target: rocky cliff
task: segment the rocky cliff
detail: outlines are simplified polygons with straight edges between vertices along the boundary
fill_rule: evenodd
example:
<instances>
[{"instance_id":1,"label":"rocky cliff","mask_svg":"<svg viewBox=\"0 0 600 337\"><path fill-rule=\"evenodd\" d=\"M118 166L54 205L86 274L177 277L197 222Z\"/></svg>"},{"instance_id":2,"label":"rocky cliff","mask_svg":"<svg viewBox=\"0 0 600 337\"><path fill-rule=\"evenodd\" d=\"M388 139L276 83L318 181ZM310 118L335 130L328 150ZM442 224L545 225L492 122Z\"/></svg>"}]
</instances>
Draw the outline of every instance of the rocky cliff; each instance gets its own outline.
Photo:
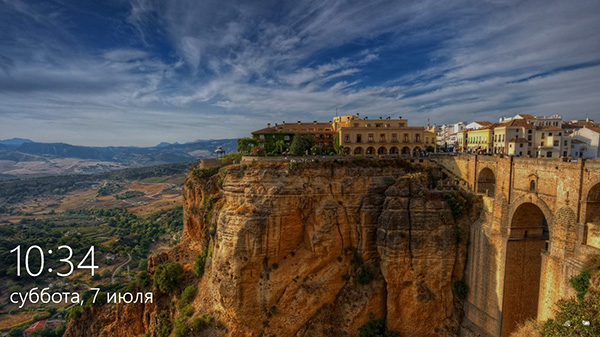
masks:
<instances>
[{"instance_id":1,"label":"rocky cliff","mask_svg":"<svg viewBox=\"0 0 600 337\"><path fill-rule=\"evenodd\" d=\"M461 317L461 302L454 294L455 283L463 278L470 221L477 217L477 207L470 207L474 200L452 191L452 183L443 179L443 174L436 168L413 167L402 161L291 163L260 163L224 167L214 176L210 170L194 170L186 181L184 192L185 228L182 242L169 253L152 257L149 267L151 274L161 261L171 260L181 264L185 271L181 289L192 283L199 289L191 305L195 314L213 319L199 331L192 328L185 330L187 335L219 336L357 336L360 326L369 320L369 314L386 318L388 327L404 336L457 336ZM176 295L161 295L154 305L127 309L127 314L92 314L91 310L103 312L110 309L86 309L82 317L71 321L66 336L84 336L86 326L94 326L94 335L111 336L138 335L146 332L157 336L162 315L173 321L182 314L174 303L180 298ZM206 255L204 276L197 278L191 272L196 255ZM132 319L131 333L123 334L118 327Z\"/></svg>"}]
</instances>

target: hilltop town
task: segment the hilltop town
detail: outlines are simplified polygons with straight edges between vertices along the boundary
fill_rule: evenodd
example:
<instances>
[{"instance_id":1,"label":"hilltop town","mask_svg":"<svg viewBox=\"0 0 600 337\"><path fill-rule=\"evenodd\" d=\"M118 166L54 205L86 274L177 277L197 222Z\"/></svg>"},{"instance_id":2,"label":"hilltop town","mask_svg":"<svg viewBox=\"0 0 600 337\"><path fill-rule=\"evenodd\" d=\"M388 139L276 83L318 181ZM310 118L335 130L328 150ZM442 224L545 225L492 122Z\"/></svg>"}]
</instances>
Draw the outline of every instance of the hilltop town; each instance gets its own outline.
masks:
<instances>
[{"instance_id":1,"label":"hilltop town","mask_svg":"<svg viewBox=\"0 0 600 337\"><path fill-rule=\"evenodd\" d=\"M526 157L575 159L580 158L598 158L600 148L600 124L589 119L564 121L562 115L542 116L535 116L528 114L518 114L512 117L502 117L495 123L487 121L459 122L452 124L420 126L409 126L407 119L390 117L374 119L357 115L336 116L329 122L303 122L274 124L268 123L266 128L253 131L252 138L242 139L239 152L258 155L283 154L293 154L298 155L309 154L322 155L327 154L360 155L368 157L391 157L404 156L421 157L436 152L499 155ZM295 142L302 145L293 146L295 136L301 137Z\"/></svg>"}]
</instances>

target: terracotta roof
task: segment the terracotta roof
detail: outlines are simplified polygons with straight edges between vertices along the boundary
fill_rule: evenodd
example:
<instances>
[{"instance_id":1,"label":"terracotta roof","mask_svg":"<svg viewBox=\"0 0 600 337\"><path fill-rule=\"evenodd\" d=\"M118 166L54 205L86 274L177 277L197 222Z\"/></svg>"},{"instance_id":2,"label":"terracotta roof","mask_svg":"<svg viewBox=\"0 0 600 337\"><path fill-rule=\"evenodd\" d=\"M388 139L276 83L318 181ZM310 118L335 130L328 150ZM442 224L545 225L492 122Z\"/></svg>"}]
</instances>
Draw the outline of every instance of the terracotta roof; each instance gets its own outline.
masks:
<instances>
[{"instance_id":1,"label":"terracotta roof","mask_svg":"<svg viewBox=\"0 0 600 337\"><path fill-rule=\"evenodd\" d=\"M493 123L486 121L476 121L474 122L483 126L487 126L493 124Z\"/></svg>"},{"instance_id":2,"label":"terracotta roof","mask_svg":"<svg viewBox=\"0 0 600 337\"><path fill-rule=\"evenodd\" d=\"M544 127L540 127L536 128L539 130L546 131L563 131L562 128L561 128L554 126L545 126Z\"/></svg>"},{"instance_id":3,"label":"terracotta roof","mask_svg":"<svg viewBox=\"0 0 600 337\"><path fill-rule=\"evenodd\" d=\"M525 119L515 119L505 122L499 124L498 127L509 126L515 126L527 128L534 128L534 126L533 125L528 123Z\"/></svg>"},{"instance_id":4,"label":"terracotta roof","mask_svg":"<svg viewBox=\"0 0 600 337\"><path fill-rule=\"evenodd\" d=\"M518 114L516 115L526 119L536 119L536 117L530 114Z\"/></svg>"},{"instance_id":5,"label":"terracotta roof","mask_svg":"<svg viewBox=\"0 0 600 337\"><path fill-rule=\"evenodd\" d=\"M38 321L32 324L30 327L23 331L23 333L27 333L32 332L35 330L40 328L44 326L46 322L46 320L41 320L43 321Z\"/></svg>"},{"instance_id":6,"label":"terracotta roof","mask_svg":"<svg viewBox=\"0 0 600 337\"><path fill-rule=\"evenodd\" d=\"M600 133L600 126L590 126L586 125L585 128L589 129L595 132Z\"/></svg>"},{"instance_id":7,"label":"terracotta roof","mask_svg":"<svg viewBox=\"0 0 600 337\"><path fill-rule=\"evenodd\" d=\"M284 123L254 131L251 134L274 133L280 132L285 133L334 133L333 127L331 123Z\"/></svg>"},{"instance_id":8,"label":"terracotta roof","mask_svg":"<svg viewBox=\"0 0 600 337\"><path fill-rule=\"evenodd\" d=\"M488 123L490 124L486 126L479 129L480 130L493 129L499 126L503 126L499 123Z\"/></svg>"},{"instance_id":9,"label":"terracotta roof","mask_svg":"<svg viewBox=\"0 0 600 337\"><path fill-rule=\"evenodd\" d=\"M510 140L509 139L509 144L510 142L521 143L528 143L528 140L524 138L520 138L516 137L517 138L514 138Z\"/></svg>"},{"instance_id":10,"label":"terracotta roof","mask_svg":"<svg viewBox=\"0 0 600 337\"><path fill-rule=\"evenodd\" d=\"M563 122L562 124L562 128L573 128L578 129L576 128L591 127L600 127L600 124L590 121L588 122Z\"/></svg>"}]
</instances>

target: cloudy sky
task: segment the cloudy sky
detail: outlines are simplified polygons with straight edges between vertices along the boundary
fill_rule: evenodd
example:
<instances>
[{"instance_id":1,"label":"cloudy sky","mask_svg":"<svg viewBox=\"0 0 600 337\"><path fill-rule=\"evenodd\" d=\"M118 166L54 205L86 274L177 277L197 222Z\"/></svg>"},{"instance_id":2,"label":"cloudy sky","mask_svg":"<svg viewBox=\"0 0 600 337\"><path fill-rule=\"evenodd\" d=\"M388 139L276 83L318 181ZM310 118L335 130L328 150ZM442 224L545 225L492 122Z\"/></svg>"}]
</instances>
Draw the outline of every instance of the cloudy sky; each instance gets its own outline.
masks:
<instances>
[{"instance_id":1,"label":"cloudy sky","mask_svg":"<svg viewBox=\"0 0 600 337\"><path fill-rule=\"evenodd\" d=\"M495 119L520 112L534 114L561 114L567 119L591 117L600 120L600 0L466 1L362 1L274 1L120 0L42 1L0 0L0 138L23 137L38 141L93 145L154 145L162 141L174 142L241 137L269 122L329 120L336 114L359 114L371 117L404 116L413 125Z\"/></svg>"}]
</instances>

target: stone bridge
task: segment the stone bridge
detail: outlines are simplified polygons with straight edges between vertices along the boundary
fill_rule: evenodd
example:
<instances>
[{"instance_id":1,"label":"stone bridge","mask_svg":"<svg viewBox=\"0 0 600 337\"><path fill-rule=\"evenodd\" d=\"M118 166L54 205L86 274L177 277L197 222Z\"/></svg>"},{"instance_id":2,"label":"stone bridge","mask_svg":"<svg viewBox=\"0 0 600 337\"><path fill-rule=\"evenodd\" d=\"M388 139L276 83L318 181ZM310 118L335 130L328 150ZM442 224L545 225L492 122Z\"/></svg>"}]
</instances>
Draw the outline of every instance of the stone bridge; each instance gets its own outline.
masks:
<instances>
[{"instance_id":1,"label":"stone bridge","mask_svg":"<svg viewBox=\"0 0 600 337\"><path fill-rule=\"evenodd\" d=\"M600 160L581 160L574 162L564 162L558 159L499 157L491 156L461 155L457 156L437 156L432 159L450 173L462 179L464 187L482 196L484 200L484 209L479 220L471 228L466 280L470 288L465 304L465 317L461 332L461 336L507 336L515 329L517 324L531 318L543 320L553 317L556 300L576 295L568 280L579 273L588 254L600 254Z\"/></svg>"}]
</instances>

